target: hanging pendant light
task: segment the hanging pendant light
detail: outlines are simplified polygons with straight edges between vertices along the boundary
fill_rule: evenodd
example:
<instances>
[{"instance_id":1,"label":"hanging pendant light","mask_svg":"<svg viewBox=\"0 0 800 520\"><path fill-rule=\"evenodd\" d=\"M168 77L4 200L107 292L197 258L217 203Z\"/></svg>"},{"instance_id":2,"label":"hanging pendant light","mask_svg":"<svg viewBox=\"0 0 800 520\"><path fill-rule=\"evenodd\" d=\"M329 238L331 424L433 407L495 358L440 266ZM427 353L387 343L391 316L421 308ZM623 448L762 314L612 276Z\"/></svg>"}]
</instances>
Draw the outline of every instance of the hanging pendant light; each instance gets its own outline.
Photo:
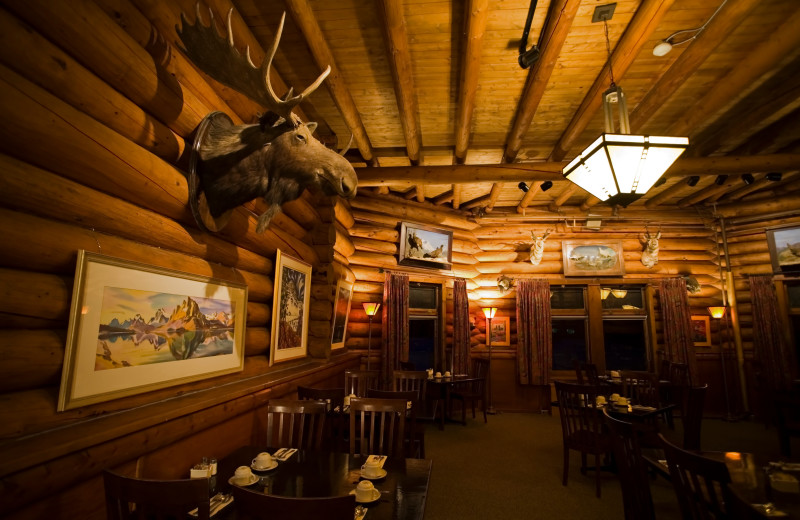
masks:
<instances>
[{"instance_id":1,"label":"hanging pendant light","mask_svg":"<svg viewBox=\"0 0 800 520\"><path fill-rule=\"evenodd\" d=\"M609 205L626 206L643 196L685 150L688 146L688 137L631 135L626 99L623 90L614 83L607 23L607 18L603 18L611 79L611 87L603 93L603 101L605 132L565 167L562 173L569 180ZM613 116L613 104L618 106L620 132L616 133Z\"/></svg>"}]
</instances>

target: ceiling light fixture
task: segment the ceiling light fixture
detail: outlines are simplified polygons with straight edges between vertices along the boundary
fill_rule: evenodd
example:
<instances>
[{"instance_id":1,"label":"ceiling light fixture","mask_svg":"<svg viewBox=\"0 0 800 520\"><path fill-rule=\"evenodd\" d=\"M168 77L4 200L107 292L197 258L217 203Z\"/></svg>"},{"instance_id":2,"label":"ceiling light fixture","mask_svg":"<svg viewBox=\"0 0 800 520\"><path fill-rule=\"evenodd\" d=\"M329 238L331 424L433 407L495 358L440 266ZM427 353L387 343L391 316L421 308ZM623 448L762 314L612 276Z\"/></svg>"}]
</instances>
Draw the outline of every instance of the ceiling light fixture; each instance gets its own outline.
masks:
<instances>
[{"instance_id":1,"label":"ceiling light fixture","mask_svg":"<svg viewBox=\"0 0 800 520\"><path fill-rule=\"evenodd\" d=\"M607 22L610 16L605 15L599 18L604 24L610 77L611 81L610 88L603 93L605 132L565 167L562 173L569 180L609 205L627 206L644 195L684 151L688 146L688 137L631 135L625 94L615 83L611 63L611 53ZM618 104L620 133L615 133L612 104Z\"/></svg>"},{"instance_id":2,"label":"ceiling light fixture","mask_svg":"<svg viewBox=\"0 0 800 520\"><path fill-rule=\"evenodd\" d=\"M548 180L546 181L544 181L540 186L541 191L544 192L548 190L553 186L553 182Z\"/></svg>"},{"instance_id":3,"label":"ceiling light fixture","mask_svg":"<svg viewBox=\"0 0 800 520\"><path fill-rule=\"evenodd\" d=\"M747 185L749 185L753 183L755 179L754 178L752 174L748 173L741 175L741 180Z\"/></svg>"},{"instance_id":4,"label":"ceiling light fixture","mask_svg":"<svg viewBox=\"0 0 800 520\"><path fill-rule=\"evenodd\" d=\"M700 27L692 29L681 30L673 33L666 38L658 42L654 47L652 53L656 56L664 56L672 50L673 46L685 44L696 39L710 22L717 14L728 0L724 0L708 20ZM672 40L677 36L686 33L695 33L691 36L679 41Z\"/></svg>"},{"instance_id":5,"label":"ceiling light fixture","mask_svg":"<svg viewBox=\"0 0 800 520\"><path fill-rule=\"evenodd\" d=\"M526 193L529 191L529 188L525 182L521 182L518 184L518 188L522 191Z\"/></svg>"}]
</instances>

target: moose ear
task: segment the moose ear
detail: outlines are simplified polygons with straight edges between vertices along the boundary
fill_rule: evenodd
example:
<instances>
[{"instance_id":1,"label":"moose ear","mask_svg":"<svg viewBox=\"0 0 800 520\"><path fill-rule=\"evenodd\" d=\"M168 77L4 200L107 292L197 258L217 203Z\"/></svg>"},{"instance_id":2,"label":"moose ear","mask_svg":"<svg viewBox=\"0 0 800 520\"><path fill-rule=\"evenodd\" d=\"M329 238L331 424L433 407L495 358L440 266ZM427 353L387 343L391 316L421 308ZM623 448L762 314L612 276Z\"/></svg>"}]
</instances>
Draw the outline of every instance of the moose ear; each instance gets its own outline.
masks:
<instances>
[{"instance_id":1,"label":"moose ear","mask_svg":"<svg viewBox=\"0 0 800 520\"><path fill-rule=\"evenodd\" d=\"M313 134L316 129L318 124L315 122L310 122L306 124L307 129L308 127L309 133Z\"/></svg>"}]
</instances>

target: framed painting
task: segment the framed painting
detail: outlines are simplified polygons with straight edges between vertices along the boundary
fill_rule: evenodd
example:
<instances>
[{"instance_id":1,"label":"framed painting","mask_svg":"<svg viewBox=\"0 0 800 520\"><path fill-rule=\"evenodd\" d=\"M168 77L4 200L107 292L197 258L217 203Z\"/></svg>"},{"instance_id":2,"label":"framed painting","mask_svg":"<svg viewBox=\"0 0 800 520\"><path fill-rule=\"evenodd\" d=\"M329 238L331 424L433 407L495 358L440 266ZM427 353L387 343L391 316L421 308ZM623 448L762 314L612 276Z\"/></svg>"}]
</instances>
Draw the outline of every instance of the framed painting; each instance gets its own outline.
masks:
<instances>
[{"instance_id":1,"label":"framed painting","mask_svg":"<svg viewBox=\"0 0 800 520\"><path fill-rule=\"evenodd\" d=\"M563 269L565 276L620 276L625 275L622 240L599 241L587 240L564 240L562 244Z\"/></svg>"},{"instance_id":2,"label":"framed painting","mask_svg":"<svg viewBox=\"0 0 800 520\"><path fill-rule=\"evenodd\" d=\"M243 370L247 294L246 285L147 265L80 250L78 254L61 385L57 409L60 411Z\"/></svg>"},{"instance_id":3,"label":"framed painting","mask_svg":"<svg viewBox=\"0 0 800 520\"><path fill-rule=\"evenodd\" d=\"M311 271L311 265L285 254L278 249L276 259L270 353L270 366L274 363L307 356L307 349L310 297Z\"/></svg>"},{"instance_id":4,"label":"framed painting","mask_svg":"<svg viewBox=\"0 0 800 520\"><path fill-rule=\"evenodd\" d=\"M794 227L784 227L767 229L766 233L770 254L773 273L794 272L800 271L800 227L796 226Z\"/></svg>"},{"instance_id":5,"label":"framed painting","mask_svg":"<svg viewBox=\"0 0 800 520\"><path fill-rule=\"evenodd\" d=\"M694 346L711 346L710 317L699 315L697 316L691 316L692 334L692 338Z\"/></svg>"},{"instance_id":6,"label":"framed painting","mask_svg":"<svg viewBox=\"0 0 800 520\"><path fill-rule=\"evenodd\" d=\"M350 310L353 287L353 283L347 281L342 279L337 282L336 293L334 305L334 311L332 331L331 349L336 350L344 347L346 330Z\"/></svg>"},{"instance_id":7,"label":"framed painting","mask_svg":"<svg viewBox=\"0 0 800 520\"><path fill-rule=\"evenodd\" d=\"M417 224L401 222L398 264L441 269L452 269L452 231L443 230Z\"/></svg>"},{"instance_id":8,"label":"framed painting","mask_svg":"<svg viewBox=\"0 0 800 520\"><path fill-rule=\"evenodd\" d=\"M491 320L491 347L500 346L510 346L510 317L496 317ZM487 346L488 344L488 337L487 339Z\"/></svg>"}]
</instances>

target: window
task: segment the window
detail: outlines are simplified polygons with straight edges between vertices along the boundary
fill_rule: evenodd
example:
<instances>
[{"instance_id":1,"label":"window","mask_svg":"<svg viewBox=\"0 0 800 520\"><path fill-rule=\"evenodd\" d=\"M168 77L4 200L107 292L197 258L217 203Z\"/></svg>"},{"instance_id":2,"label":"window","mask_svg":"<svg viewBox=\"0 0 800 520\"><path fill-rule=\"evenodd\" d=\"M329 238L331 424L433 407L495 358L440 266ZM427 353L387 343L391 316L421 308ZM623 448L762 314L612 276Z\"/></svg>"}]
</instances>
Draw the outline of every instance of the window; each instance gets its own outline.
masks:
<instances>
[{"instance_id":1,"label":"window","mask_svg":"<svg viewBox=\"0 0 800 520\"><path fill-rule=\"evenodd\" d=\"M552 321L553 349L553 359L552 370L571 370L573 367L573 359L582 362L587 362L587 330L585 318L569 318L553 317Z\"/></svg>"},{"instance_id":2,"label":"window","mask_svg":"<svg viewBox=\"0 0 800 520\"><path fill-rule=\"evenodd\" d=\"M441 300L442 286L434 283L416 282L409 282L409 362L414 364L415 369L422 370L429 368L436 368L436 370L449 370L448 366L442 369L444 356L442 352L443 339L441 332L443 327L441 310L443 306Z\"/></svg>"},{"instance_id":3,"label":"window","mask_svg":"<svg viewBox=\"0 0 800 520\"><path fill-rule=\"evenodd\" d=\"M798 368L800 368L800 281L795 281L789 282L785 282L788 302L788 314L791 339L795 348L795 358L798 363Z\"/></svg>"}]
</instances>

